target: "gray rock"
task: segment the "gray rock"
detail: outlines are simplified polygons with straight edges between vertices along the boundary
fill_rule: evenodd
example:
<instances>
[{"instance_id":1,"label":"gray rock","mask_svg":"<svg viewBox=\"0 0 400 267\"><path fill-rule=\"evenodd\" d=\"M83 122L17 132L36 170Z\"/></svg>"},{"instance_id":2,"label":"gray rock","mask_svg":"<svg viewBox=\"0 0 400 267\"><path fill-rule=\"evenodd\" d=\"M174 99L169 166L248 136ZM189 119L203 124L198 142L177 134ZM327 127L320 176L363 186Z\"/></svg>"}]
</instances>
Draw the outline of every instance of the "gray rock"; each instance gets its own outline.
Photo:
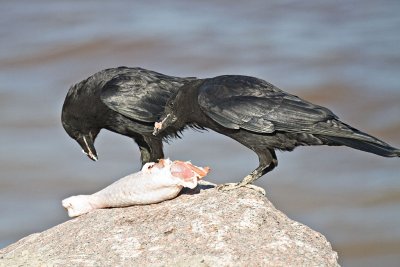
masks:
<instances>
[{"instance_id":1,"label":"gray rock","mask_svg":"<svg viewBox=\"0 0 400 267\"><path fill-rule=\"evenodd\" d=\"M156 204L130 207L97 210L66 222L40 233L32 234L5 248L0 251L0 266L338 266L336 253L324 236L299 223L292 220L274 207L266 197L249 188L245 188L222 193L214 189L188 191L171 200Z\"/></svg>"}]
</instances>

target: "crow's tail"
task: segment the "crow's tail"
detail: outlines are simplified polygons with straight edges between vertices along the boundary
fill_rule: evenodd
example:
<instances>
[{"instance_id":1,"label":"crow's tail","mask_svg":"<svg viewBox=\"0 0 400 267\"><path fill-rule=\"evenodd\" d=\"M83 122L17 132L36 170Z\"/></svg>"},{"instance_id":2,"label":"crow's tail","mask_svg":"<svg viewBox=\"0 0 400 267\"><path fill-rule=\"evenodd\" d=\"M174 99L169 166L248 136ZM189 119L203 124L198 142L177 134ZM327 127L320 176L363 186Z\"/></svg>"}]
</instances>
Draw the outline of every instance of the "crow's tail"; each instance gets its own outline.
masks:
<instances>
[{"instance_id":1,"label":"crow's tail","mask_svg":"<svg viewBox=\"0 0 400 267\"><path fill-rule=\"evenodd\" d=\"M318 123L314 129L314 133L322 140L324 144L329 145L342 145L350 147L356 149L386 157L400 157L400 149L395 148L391 146L383 141L375 137L361 131L349 125L338 120L334 119L329 121L323 122Z\"/></svg>"},{"instance_id":2,"label":"crow's tail","mask_svg":"<svg viewBox=\"0 0 400 267\"><path fill-rule=\"evenodd\" d=\"M335 145L344 145L356 149L367 152L376 154L385 157L400 157L400 149L397 149L389 145L382 142L374 142L356 139L349 138L345 137L329 136L324 136L323 139L327 140L328 144Z\"/></svg>"}]
</instances>

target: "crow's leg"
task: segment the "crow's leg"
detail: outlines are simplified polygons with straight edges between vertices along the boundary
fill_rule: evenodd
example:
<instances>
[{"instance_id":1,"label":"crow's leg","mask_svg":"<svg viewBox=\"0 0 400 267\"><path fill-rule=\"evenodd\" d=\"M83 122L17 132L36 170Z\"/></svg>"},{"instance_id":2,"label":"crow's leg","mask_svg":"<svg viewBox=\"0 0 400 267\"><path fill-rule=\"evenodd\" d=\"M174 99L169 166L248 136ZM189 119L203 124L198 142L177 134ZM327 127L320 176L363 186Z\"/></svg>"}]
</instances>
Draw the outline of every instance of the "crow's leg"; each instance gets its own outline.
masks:
<instances>
[{"instance_id":1,"label":"crow's leg","mask_svg":"<svg viewBox=\"0 0 400 267\"><path fill-rule=\"evenodd\" d=\"M218 186L218 189L222 191L226 191L239 188L245 186L256 190L260 192L265 195L265 190L261 188L251 184L253 182L268 172L273 170L278 164L278 161L274 149L266 149L268 150L256 151L259 158L259 166L242 180L241 182L237 183L233 183L225 184Z\"/></svg>"},{"instance_id":2,"label":"crow's leg","mask_svg":"<svg viewBox=\"0 0 400 267\"><path fill-rule=\"evenodd\" d=\"M140 138L135 138L136 143L139 145L139 150L140 148L142 166L147 163L150 162L156 162L160 159L164 158L162 139L143 136L138 137Z\"/></svg>"}]
</instances>

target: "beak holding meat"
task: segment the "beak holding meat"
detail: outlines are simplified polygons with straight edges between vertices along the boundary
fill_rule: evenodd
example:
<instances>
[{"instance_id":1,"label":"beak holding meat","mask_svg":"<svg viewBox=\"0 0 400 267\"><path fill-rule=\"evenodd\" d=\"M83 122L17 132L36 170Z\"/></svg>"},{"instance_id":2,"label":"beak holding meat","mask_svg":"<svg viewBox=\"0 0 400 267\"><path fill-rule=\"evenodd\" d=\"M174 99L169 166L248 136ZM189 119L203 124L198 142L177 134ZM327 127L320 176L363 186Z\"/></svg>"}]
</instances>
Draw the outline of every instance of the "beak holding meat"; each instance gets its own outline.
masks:
<instances>
[{"instance_id":1,"label":"beak holding meat","mask_svg":"<svg viewBox=\"0 0 400 267\"><path fill-rule=\"evenodd\" d=\"M155 122L153 133L155 136L162 132L169 126L176 122L177 118L177 117L171 114L169 114L159 122Z\"/></svg>"}]
</instances>

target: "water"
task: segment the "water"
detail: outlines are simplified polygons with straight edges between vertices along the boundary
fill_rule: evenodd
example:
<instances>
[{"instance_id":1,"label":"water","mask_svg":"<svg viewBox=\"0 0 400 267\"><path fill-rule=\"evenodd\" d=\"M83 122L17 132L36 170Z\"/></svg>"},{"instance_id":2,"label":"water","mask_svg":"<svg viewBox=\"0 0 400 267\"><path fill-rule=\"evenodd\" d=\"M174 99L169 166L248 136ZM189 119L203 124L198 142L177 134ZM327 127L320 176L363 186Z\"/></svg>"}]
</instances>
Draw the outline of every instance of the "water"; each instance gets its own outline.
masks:
<instances>
[{"instance_id":1,"label":"water","mask_svg":"<svg viewBox=\"0 0 400 267\"><path fill-rule=\"evenodd\" d=\"M295 1L245 1L239 3L228 1L182 1L134 3L130 1L99 2L95 1L43 1L1 1L0 13L0 248L5 246L28 234L44 230L68 219L59 201L73 194L90 193L139 168L139 153L136 145L128 138L102 131L96 143L100 161L94 164L82 154L77 144L65 134L60 122L61 107L69 86L104 68L123 65L144 67L171 75L207 77L223 74L246 74L266 79L285 90L330 108L345 121L400 148L400 75L400 1L310 1L306 3ZM274 204L292 218L304 223L326 235L339 255L341 263L347 266L397 266L400 261L400 160L383 158L346 148L311 147L298 149L291 153L278 153L279 167L259 181ZM174 159L192 160L196 165L210 165L212 169L209 179L218 183L237 181L258 165L255 154L233 141L211 132L203 133L187 131L184 139L175 141L166 146L167 155Z\"/></svg>"}]
</instances>

